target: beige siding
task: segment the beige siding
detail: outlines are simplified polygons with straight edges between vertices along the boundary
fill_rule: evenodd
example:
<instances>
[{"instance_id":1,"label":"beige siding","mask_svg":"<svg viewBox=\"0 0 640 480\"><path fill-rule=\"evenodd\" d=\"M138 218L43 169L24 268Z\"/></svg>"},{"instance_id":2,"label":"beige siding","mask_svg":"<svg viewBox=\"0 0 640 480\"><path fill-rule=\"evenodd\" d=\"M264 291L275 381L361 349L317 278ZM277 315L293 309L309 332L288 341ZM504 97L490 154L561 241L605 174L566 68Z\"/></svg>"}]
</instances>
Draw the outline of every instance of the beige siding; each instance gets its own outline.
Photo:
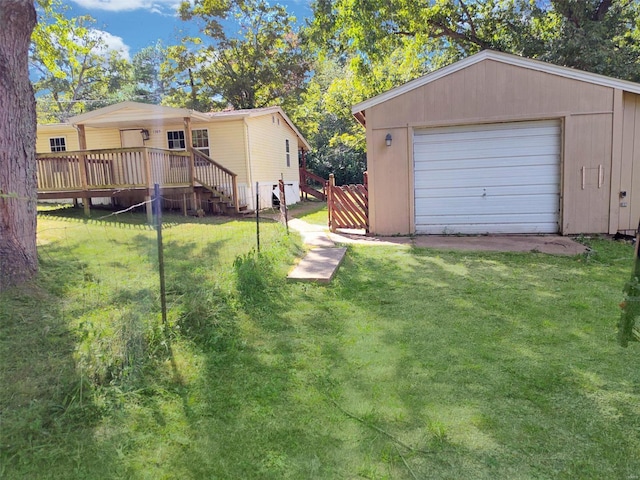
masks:
<instances>
[{"instance_id":1,"label":"beige siding","mask_svg":"<svg viewBox=\"0 0 640 480\"><path fill-rule=\"evenodd\" d=\"M247 124L249 128L249 139L250 161L253 174L252 182L277 182L283 174L285 182L298 182L299 178L297 142L297 136L278 113L264 115L247 119ZM286 140L289 140L290 150L290 166L287 168L285 146Z\"/></svg>"},{"instance_id":2,"label":"beige siding","mask_svg":"<svg viewBox=\"0 0 640 480\"><path fill-rule=\"evenodd\" d=\"M121 148L121 141L119 129L111 128L86 128L85 132L87 144L87 149L100 149Z\"/></svg>"},{"instance_id":3,"label":"beige siding","mask_svg":"<svg viewBox=\"0 0 640 480\"><path fill-rule=\"evenodd\" d=\"M623 103L622 148L620 175L620 191L626 191L628 196L617 201L627 203L627 207L620 207L619 220L619 230L626 230L636 229L640 218L640 95L629 94L625 93Z\"/></svg>"},{"instance_id":4,"label":"beige siding","mask_svg":"<svg viewBox=\"0 0 640 480\"><path fill-rule=\"evenodd\" d=\"M557 116L561 113L574 113L608 112L612 111L613 89L556 76L550 74L487 60L474 65L428 84L376 106L366 112L367 124L374 128L385 126L422 125L456 123L464 119L471 122L526 117L532 118L549 115Z\"/></svg>"},{"instance_id":5,"label":"beige siding","mask_svg":"<svg viewBox=\"0 0 640 480\"><path fill-rule=\"evenodd\" d=\"M246 142L244 121L240 120L221 122L212 123L208 124L210 143L211 157L218 162L238 175L238 182L248 184L250 180L248 176L246 153Z\"/></svg>"},{"instance_id":6,"label":"beige siding","mask_svg":"<svg viewBox=\"0 0 640 480\"><path fill-rule=\"evenodd\" d=\"M405 218L412 205L412 133L414 128L436 126L558 118L564 122L563 177L562 234L609 232L611 183L614 89L557 76L521 67L485 60L372 107L366 110L369 179L372 186L371 202L372 232L382 234L413 233L413 218ZM389 131L393 136L392 147L385 147L384 138ZM582 170L584 166L587 186L582 187ZM597 171L602 176L594 188L593 183ZM625 122L625 129L631 129Z\"/></svg>"},{"instance_id":7,"label":"beige siding","mask_svg":"<svg viewBox=\"0 0 640 480\"><path fill-rule=\"evenodd\" d=\"M47 125L38 125L37 130L36 153L46 153L51 151L50 146L50 139L53 138L61 137L65 138L66 151L78 150L78 137L77 132L74 127L64 124L49 124Z\"/></svg>"},{"instance_id":8,"label":"beige siding","mask_svg":"<svg viewBox=\"0 0 640 480\"><path fill-rule=\"evenodd\" d=\"M369 175L370 223L370 231L387 235L408 233L413 230L412 177L406 159L410 154L411 146L411 140L407 134L407 130L399 128L381 131L368 131L367 138L367 148L369 152L374 151L378 152L375 158L369 157L370 161L368 167L369 171L374 170L376 175ZM387 147L385 143L385 137L387 133L392 133L392 147ZM393 185L393 191L389 191L390 185ZM394 211L394 215L387 214Z\"/></svg>"}]
</instances>

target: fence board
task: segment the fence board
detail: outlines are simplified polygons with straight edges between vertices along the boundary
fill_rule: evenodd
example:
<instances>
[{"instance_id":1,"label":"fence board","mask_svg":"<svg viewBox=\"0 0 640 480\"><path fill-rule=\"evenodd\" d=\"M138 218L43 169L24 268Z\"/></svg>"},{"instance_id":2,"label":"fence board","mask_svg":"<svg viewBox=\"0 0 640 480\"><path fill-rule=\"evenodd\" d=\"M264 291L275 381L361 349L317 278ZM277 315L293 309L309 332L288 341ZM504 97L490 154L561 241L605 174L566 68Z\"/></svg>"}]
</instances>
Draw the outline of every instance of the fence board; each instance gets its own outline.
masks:
<instances>
[{"instance_id":1,"label":"fence board","mask_svg":"<svg viewBox=\"0 0 640 480\"><path fill-rule=\"evenodd\" d=\"M327 189L328 197L328 207L329 227L334 233L338 228L359 229L363 229L367 232L369 231L368 208L368 195L367 186L360 184L354 185L336 186L334 176L330 174L329 184Z\"/></svg>"}]
</instances>

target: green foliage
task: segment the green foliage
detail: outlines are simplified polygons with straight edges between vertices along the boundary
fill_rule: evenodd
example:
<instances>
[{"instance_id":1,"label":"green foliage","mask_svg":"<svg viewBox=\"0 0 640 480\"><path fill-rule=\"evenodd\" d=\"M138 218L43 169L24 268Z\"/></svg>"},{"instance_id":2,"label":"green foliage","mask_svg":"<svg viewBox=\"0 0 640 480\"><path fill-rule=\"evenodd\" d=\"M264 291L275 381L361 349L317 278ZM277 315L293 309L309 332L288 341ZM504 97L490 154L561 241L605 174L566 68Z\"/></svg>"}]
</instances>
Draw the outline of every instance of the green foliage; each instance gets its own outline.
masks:
<instances>
[{"instance_id":1,"label":"green foliage","mask_svg":"<svg viewBox=\"0 0 640 480\"><path fill-rule=\"evenodd\" d=\"M640 281L635 277L627 283L624 290L625 296L624 300L621 304L622 311L620 319L618 323L618 341L622 347L627 347L629 342L636 340L633 331L637 320L640 315Z\"/></svg>"},{"instance_id":2,"label":"green foliage","mask_svg":"<svg viewBox=\"0 0 640 480\"><path fill-rule=\"evenodd\" d=\"M105 42L98 31L94 28L95 20L89 16L85 16L69 19L64 16L65 10L59 0L53 0L47 7L39 9L40 20L32 36L31 63L35 77L34 86L38 102L38 116L40 122L62 121L87 109L97 108L105 105L97 99L107 102L109 96L118 95L129 82L130 74L128 62L119 56L119 52L109 51Z\"/></svg>"},{"instance_id":3,"label":"green foliage","mask_svg":"<svg viewBox=\"0 0 640 480\"><path fill-rule=\"evenodd\" d=\"M219 107L231 106L238 109L280 105L284 107L295 101L302 90L309 70L308 54L301 47L294 24L295 19L289 15L284 7L278 5L272 6L262 0L240 1L222 1L198 0L192 3L183 1L180 12L182 19L191 21L197 19L203 21L202 38L184 40L195 48L180 46L169 48L164 74L178 78L170 103L177 104L184 95L191 104L205 105L212 102ZM225 19L232 19L237 31L222 24Z\"/></svg>"},{"instance_id":4,"label":"green foliage","mask_svg":"<svg viewBox=\"0 0 640 480\"><path fill-rule=\"evenodd\" d=\"M160 103L168 88L168 81L160 75L160 68L165 56L165 50L161 43L147 47L136 53L131 62L119 52L109 49L102 33L95 28L95 20L89 16L66 18L67 8L58 0L52 0L39 8L40 21L33 33L30 57L37 101L39 123L61 122L74 115L127 100L133 100L149 103Z\"/></svg>"},{"instance_id":5,"label":"green foliage","mask_svg":"<svg viewBox=\"0 0 640 480\"><path fill-rule=\"evenodd\" d=\"M620 305L622 310L618 325L618 341L621 346L627 347L629 342L638 340L634 334L634 330L637 320L640 315L640 262L637 257L634 260L633 273L631 279L625 284L624 291L625 296L623 301Z\"/></svg>"},{"instance_id":6,"label":"green foliage","mask_svg":"<svg viewBox=\"0 0 640 480\"><path fill-rule=\"evenodd\" d=\"M554 0L543 2L527 0L457 0L416 1L412 0L368 0L364 2L353 0L319 0L314 5L315 16L312 25L312 37L319 48L339 53L358 56L366 64L374 64L394 51L407 38L431 68L488 48L538 58L558 64L630 80L640 79L640 63L638 59L640 6L638 2L595 0L579 2L572 0Z\"/></svg>"}]
</instances>

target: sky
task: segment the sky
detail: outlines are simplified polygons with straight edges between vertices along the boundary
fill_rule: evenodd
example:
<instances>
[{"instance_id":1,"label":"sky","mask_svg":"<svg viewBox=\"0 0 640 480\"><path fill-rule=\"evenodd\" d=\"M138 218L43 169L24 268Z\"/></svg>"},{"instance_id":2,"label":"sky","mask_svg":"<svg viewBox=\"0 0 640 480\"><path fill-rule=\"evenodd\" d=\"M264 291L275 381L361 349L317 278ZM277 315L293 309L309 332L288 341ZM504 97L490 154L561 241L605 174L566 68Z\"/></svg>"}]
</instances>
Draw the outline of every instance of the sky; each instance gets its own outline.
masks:
<instances>
[{"instance_id":1,"label":"sky","mask_svg":"<svg viewBox=\"0 0 640 480\"><path fill-rule=\"evenodd\" d=\"M164 45L177 44L180 37L186 34L194 35L198 33L197 25L181 21L176 15L176 10L179 0L63 0L63 4L68 7L67 17L74 17L88 14L96 20L95 28L105 33L103 36L111 48L120 52L123 57L129 59L137 52L143 48L154 44L160 39ZM297 17L299 22L311 15L310 0L279 0L274 2L285 6L289 12Z\"/></svg>"}]
</instances>

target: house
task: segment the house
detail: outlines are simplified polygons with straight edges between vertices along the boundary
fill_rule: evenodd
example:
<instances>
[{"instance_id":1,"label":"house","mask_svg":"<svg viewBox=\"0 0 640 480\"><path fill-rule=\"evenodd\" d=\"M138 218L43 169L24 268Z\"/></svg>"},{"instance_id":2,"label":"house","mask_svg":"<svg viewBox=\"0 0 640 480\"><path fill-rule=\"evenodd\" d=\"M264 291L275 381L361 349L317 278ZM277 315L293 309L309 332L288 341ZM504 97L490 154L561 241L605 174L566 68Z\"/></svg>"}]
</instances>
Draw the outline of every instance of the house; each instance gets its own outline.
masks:
<instances>
[{"instance_id":1,"label":"house","mask_svg":"<svg viewBox=\"0 0 640 480\"><path fill-rule=\"evenodd\" d=\"M636 230L640 216L640 84L629 82L502 53L486 50L353 106L352 113L366 129L371 232L378 234L509 233L612 233Z\"/></svg>"},{"instance_id":2,"label":"house","mask_svg":"<svg viewBox=\"0 0 640 480\"><path fill-rule=\"evenodd\" d=\"M298 156L310 149L309 145L280 107L205 113L184 109L130 102L124 102L73 117L65 124L39 125L37 138L39 198L86 198L107 197L119 204L129 204L149 195L154 183L160 183L164 197L179 207L197 209L214 197L241 208L256 209L256 183L259 190L259 208L271 207L274 201L274 190L280 179L284 179L287 205L300 200Z\"/></svg>"}]
</instances>

